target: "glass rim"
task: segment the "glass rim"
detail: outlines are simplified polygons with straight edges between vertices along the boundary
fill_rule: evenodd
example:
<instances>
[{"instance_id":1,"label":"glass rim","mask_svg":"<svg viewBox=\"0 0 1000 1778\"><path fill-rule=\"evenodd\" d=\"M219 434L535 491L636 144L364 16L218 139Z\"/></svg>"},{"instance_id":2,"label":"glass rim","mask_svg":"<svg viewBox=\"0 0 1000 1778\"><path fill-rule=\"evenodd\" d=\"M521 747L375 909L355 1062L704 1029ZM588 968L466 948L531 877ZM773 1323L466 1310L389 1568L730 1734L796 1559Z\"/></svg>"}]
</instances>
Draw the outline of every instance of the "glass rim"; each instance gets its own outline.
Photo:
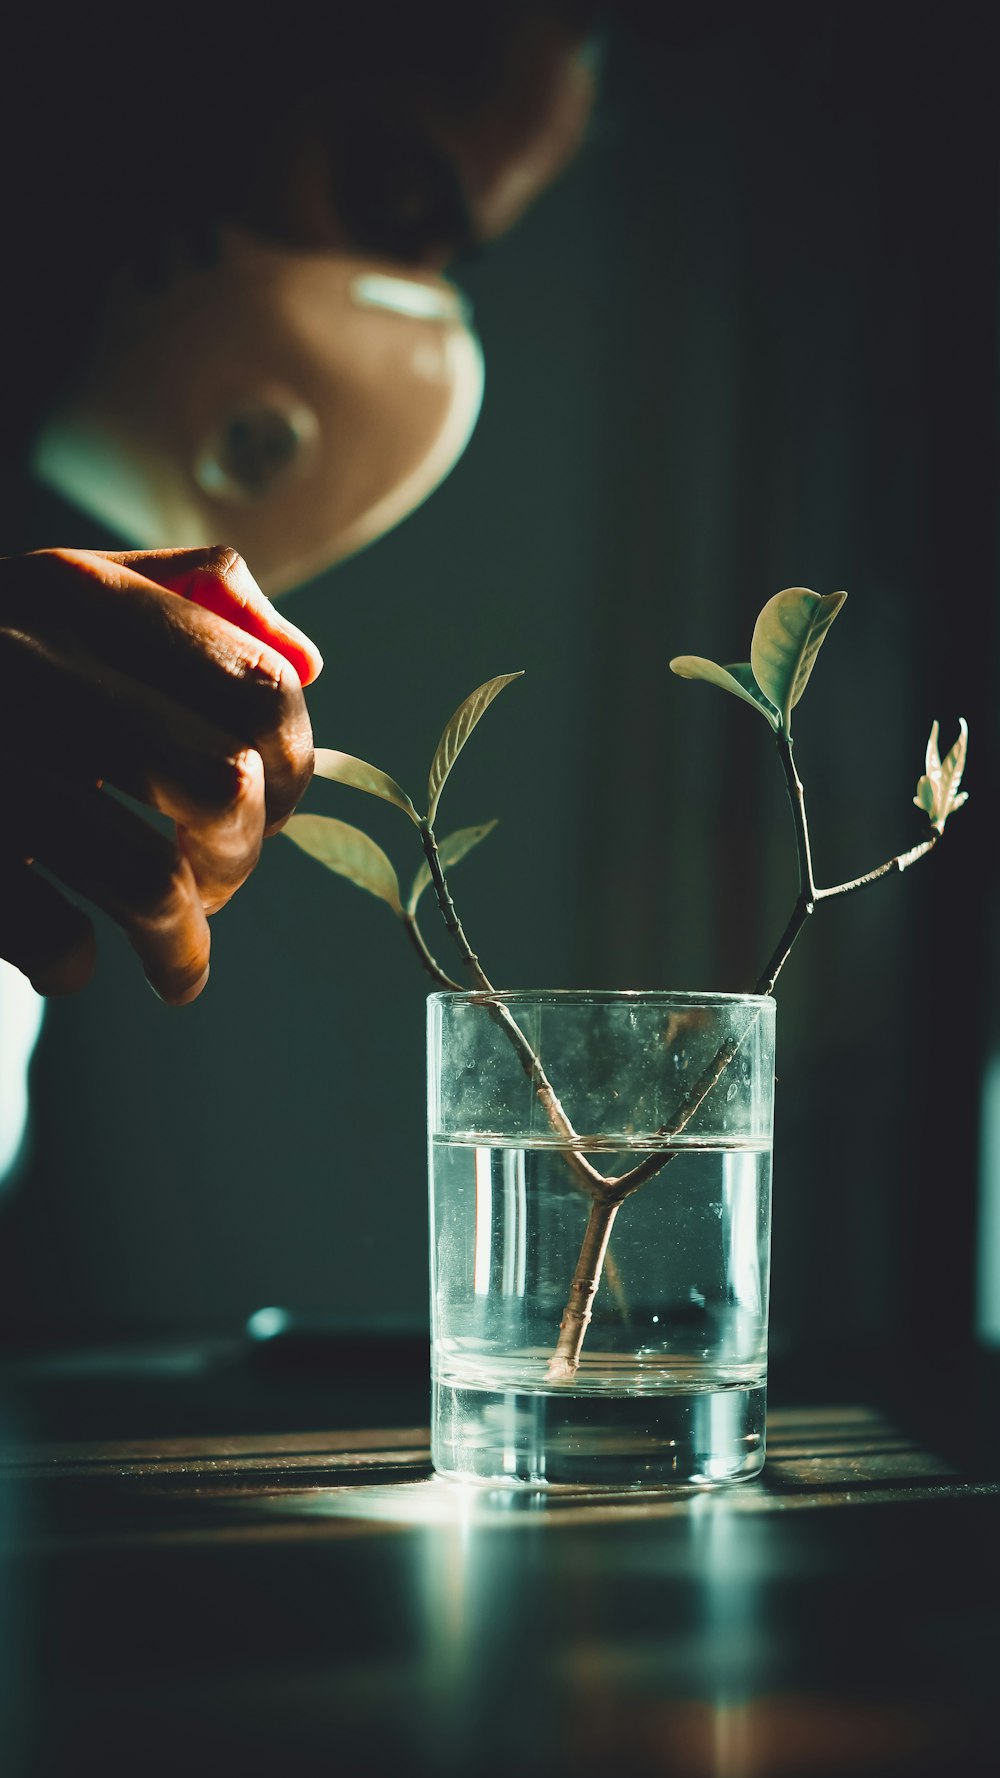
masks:
<instances>
[{"instance_id":1,"label":"glass rim","mask_svg":"<svg viewBox=\"0 0 1000 1778\"><path fill-rule=\"evenodd\" d=\"M557 1005L578 1004L614 1005L621 1004L705 1006L776 1006L775 998L771 994L737 993L718 991L643 989L636 990L576 989L523 989L507 990L464 989L434 991L428 995L428 1001L443 1004L524 1003Z\"/></svg>"}]
</instances>

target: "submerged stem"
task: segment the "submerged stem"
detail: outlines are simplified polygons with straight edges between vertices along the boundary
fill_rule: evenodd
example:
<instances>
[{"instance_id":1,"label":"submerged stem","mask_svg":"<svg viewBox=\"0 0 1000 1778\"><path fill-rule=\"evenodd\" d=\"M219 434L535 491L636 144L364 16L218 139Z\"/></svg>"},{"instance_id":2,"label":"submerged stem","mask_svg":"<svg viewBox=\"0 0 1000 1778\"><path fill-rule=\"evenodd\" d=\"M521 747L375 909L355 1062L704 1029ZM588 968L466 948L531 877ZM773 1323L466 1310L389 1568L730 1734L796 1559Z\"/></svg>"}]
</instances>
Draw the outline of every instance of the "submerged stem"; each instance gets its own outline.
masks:
<instances>
[{"instance_id":1,"label":"submerged stem","mask_svg":"<svg viewBox=\"0 0 1000 1778\"><path fill-rule=\"evenodd\" d=\"M547 1381L570 1381L577 1373L580 1353L591 1318L594 1301L620 1201L598 1198L592 1204L583 1242L561 1321L558 1341L546 1371Z\"/></svg>"},{"instance_id":2,"label":"submerged stem","mask_svg":"<svg viewBox=\"0 0 1000 1778\"><path fill-rule=\"evenodd\" d=\"M614 1218L623 1201L677 1158L678 1150L668 1152L656 1151L622 1175L605 1178L603 1189L592 1207L566 1305L560 1323L559 1338L546 1372L547 1381L568 1382L575 1378L607 1251L607 1241ZM756 1009L741 1034L721 1046L685 1097L670 1121L658 1129L655 1136L666 1139L681 1134L732 1060L758 1017ZM607 1229L603 1241L600 1231Z\"/></svg>"}]
</instances>

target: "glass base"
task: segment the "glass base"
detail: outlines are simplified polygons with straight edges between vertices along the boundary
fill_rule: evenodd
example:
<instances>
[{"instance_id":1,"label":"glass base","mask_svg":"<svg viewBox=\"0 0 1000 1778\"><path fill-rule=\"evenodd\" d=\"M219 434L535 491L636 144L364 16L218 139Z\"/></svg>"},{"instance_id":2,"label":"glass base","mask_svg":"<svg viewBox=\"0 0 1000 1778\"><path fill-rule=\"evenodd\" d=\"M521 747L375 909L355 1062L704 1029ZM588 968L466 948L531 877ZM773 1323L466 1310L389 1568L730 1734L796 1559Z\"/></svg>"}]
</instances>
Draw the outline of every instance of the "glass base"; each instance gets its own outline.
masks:
<instances>
[{"instance_id":1,"label":"glass base","mask_svg":"<svg viewBox=\"0 0 1000 1778\"><path fill-rule=\"evenodd\" d=\"M433 1394L432 1458L436 1472L456 1480L532 1488L621 1489L723 1484L750 1479L760 1473L765 1457L765 1385L620 1396L467 1388L436 1380Z\"/></svg>"}]
</instances>

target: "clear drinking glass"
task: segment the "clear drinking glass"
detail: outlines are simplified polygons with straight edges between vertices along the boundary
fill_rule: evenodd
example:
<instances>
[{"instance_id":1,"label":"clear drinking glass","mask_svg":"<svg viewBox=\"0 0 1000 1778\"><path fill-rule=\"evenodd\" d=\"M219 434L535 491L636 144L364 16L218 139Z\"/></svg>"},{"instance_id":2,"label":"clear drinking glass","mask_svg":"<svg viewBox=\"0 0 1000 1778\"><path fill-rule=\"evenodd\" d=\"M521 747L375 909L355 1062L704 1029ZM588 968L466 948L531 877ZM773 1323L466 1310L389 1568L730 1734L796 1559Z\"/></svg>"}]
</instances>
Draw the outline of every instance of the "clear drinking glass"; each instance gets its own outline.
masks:
<instances>
[{"instance_id":1,"label":"clear drinking glass","mask_svg":"<svg viewBox=\"0 0 1000 1778\"><path fill-rule=\"evenodd\" d=\"M433 1402L432 1455L437 1471L460 1479L529 1486L626 1487L728 1482L756 1475L764 1462L775 1007L771 997L713 994L526 991L434 994L429 999L429 1116Z\"/></svg>"}]
</instances>

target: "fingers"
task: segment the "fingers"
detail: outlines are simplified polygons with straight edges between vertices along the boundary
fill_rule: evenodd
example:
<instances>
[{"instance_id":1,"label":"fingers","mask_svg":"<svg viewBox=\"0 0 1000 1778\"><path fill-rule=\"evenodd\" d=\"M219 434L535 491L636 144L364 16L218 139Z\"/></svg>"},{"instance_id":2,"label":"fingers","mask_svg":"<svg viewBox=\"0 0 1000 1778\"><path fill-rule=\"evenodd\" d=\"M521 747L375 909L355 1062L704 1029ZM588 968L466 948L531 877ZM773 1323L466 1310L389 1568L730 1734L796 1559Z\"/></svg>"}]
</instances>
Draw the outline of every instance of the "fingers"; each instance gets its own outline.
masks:
<instances>
[{"instance_id":1,"label":"fingers","mask_svg":"<svg viewBox=\"0 0 1000 1778\"><path fill-rule=\"evenodd\" d=\"M267 832L276 831L292 811L311 778L313 758L311 729L298 675L282 655L213 613L157 586L123 561L91 551L43 551L30 558L44 583L10 593L0 605L0 621L23 647L26 633L35 652L48 650L90 664L95 682L107 667L230 732L241 745L254 747L264 761Z\"/></svg>"},{"instance_id":2,"label":"fingers","mask_svg":"<svg viewBox=\"0 0 1000 1778\"><path fill-rule=\"evenodd\" d=\"M227 901L252 871L259 856L265 825L264 766L259 754L212 724L105 667L98 675L91 662L62 658L52 650L27 650L0 634L0 682L10 685L10 695L0 703L0 745L14 758L20 742L34 764L85 786L101 779L170 816L179 824L179 840L193 869L205 910L213 913Z\"/></svg>"},{"instance_id":3,"label":"fingers","mask_svg":"<svg viewBox=\"0 0 1000 1778\"><path fill-rule=\"evenodd\" d=\"M321 654L311 639L279 613L260 589L241 556L232 547L218 546L206 549L135 552L100 552L106 559L136 571L165 590L170 591L219 616L283 656L292 667L303 687L315 681L324 666Z\"/></svg>"},{"instance_id":4,"label":"fingers","mask_svg":"<svg viewBox=\"0 0 1000 1778\"><path fill-rule=\"evenodd\" d=\"M33 861L106 912L125 930L158 994L179 1004L199 993L208 973L209 939L205 915L226 902L256 864L264 835L283 825L311 778L314 748L302 689L323 665L312 643L272 609L235 550L104 553L53 549L0 561L0 766L7 789L0 843L0 884L7 909L0 918L0 949L45 992L69 992L83 983L94 964L94 936L88 920L32 865ZM176 823L176 839L167 839L99 787L105 781L166 814Z\"/></svg>"},{"instance_id":5,"label":"fingers","mask_svg":"<svg viewBox=\"0 0 1000 1778\"><path fill-rule=\"evenodd\" d=\"M72 994L86 985L92 974L96 957L96 941L90 920L21 858L0 859L0 954L26 975L38 993L45 995Z\"/></svg>"},{"instance_id":6,"label":"fingers","mask_svg":"<svg viewBox=\"0 0 1000 1778\"><path fill-rule=\"evenodd\" d=\"M182 1005L200 993L208 977L210 942L208 926L191 865L180 848L102 790L77 786L49 774L30 769L8 787L5 832L7 846L16 845L20 854L44 865L66 885L106 912L120 925L139 956L149 982L162 999Z\"/></svg>"}]
</instances>

